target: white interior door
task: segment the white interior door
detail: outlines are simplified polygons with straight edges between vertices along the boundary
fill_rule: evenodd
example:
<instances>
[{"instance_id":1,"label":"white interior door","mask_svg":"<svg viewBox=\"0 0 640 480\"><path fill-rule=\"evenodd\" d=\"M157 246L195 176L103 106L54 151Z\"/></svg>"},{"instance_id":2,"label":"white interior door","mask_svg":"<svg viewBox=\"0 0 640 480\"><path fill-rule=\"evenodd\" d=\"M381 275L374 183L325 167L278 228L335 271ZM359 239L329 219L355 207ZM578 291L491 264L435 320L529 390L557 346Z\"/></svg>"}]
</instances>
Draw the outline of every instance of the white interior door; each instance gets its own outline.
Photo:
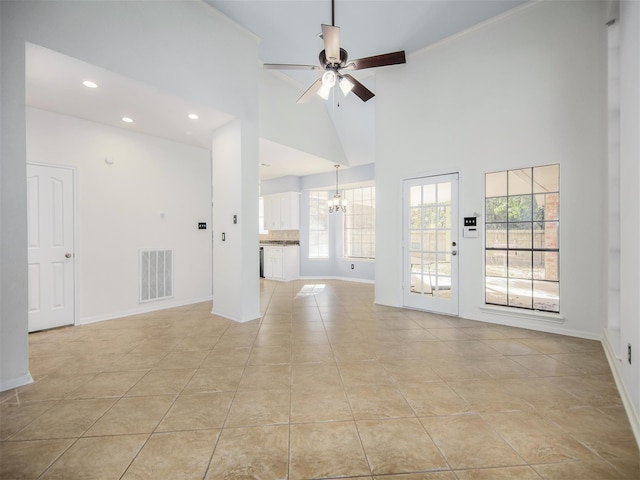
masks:
<instances>
[{"instance_id":1,"label":"white interior door","mask_svg":"<svg viewBox=\"0 0 640 480\"><path fill-rule=\"evenodd\" d=\"M27 164L28 223L28 320L30 332L62 326L74 324L74 171L67 168Z\"/></svg>"},{"instance_id":2,"label":"white interior door","mask_svg":"<svg viewBox=\"0 0 640 480\"><path fill-rule=\"evenodd\" d=\"M404 180L404 212L403 219L404 241L404 305L408 307L458 316L458 174L448 174L408 180Z\"/></svg>"}]
</instances>

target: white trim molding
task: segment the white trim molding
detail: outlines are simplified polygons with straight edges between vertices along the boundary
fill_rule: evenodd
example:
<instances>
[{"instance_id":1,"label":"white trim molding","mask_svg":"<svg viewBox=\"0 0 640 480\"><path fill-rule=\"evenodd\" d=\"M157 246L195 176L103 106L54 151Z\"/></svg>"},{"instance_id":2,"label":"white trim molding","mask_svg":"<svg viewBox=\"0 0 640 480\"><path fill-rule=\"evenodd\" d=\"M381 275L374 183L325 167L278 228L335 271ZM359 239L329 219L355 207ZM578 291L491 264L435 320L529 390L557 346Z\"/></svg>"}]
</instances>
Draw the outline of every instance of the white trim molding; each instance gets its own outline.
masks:
<instances>
[{"instance_id":1,"label":"white trim molding","mask_svg":"<svg viewBox=\"0 0 640 480\"><path fill-rule=\"evenodd\" d=\"M142 307L129 310L82 318L76 325L89 324L114 319L162 310L199 303L212 301L212 296L206 296L208 297L197 298L181 301L172 302L160 301L158 303L148 304L142 304Z\"/></svg>"},{"instance_id":2,"label":"white trim molding","mask_svg":"<svg viewBox=\"0 0 640 480\"><path fill-rule=\"evenodd\" d=\"M530 320L531 319L557 324L564 324L565 318L558 313L548 312L503 306L487 304L480 307L480 310L491 314L507 316L512 318L517 317Z\"/></svg>"},{"instance_id":3,"label":"white trim molding","mask_svg":"<svg viewBox=\"0 0 640 480\"><path fill-rule=\"evenodd\" d=\"M21 376L1 383L0 384L0 392L4 392L4 391L16 388L33 383L34 381L30 373Z\"/></svg>"},{"instance_id":4,"label":"white trim molding","mask_svg":"<svg viewBox=\"0 0 640 480\"><path fill-rule=\"evenodd\" d=\"M351 277L331 276L301 276L298 280L336 280L354 282L360 283L375 284L374 280L355 278Z\"/></svg>"},{"instance_id":5,"label":"white trim molding","mask_svg":"<svg viewBox=\"0 0 640 480\"><path fill-rule=\"evenodd\" d=\"M252 315L250 315L246 318L242 318L230 313L216 310L215 305L211 311L211 314L219 316L233 321L237 323L244 323L252 321L261 319L263 315L261 312L255 313Z\"/></svg>"},{"instance_id":6,"label":"white trim molding","mask_svg":"<svg viewBox=\"0 0 640 480\"><path fill-rule=\"evenodd\" d=\"M623 382L620 361L617 357L614 349L609 340L609 335L603 335L602 343L605 354L609 363L614 380L619 393L637 444L640 445L640 418L635 408L631 397Z\"/></svg>"}]
</instances>

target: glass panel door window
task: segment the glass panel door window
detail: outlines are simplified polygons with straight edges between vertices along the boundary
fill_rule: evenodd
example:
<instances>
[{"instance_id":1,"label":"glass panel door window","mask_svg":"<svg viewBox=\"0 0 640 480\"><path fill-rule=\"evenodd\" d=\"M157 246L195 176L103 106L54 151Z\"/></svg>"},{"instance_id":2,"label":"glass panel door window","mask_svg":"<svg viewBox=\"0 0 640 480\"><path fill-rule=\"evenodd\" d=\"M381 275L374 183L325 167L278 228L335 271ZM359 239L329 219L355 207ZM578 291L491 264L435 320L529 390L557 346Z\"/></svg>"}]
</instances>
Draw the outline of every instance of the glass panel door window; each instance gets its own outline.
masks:
<instances>
[{"instance_id":1,"label":"glass panel door window","mask_svg":"<svg viewBox=\"0 0 640 480\"><path fill-rule=\"evenodd\" d=\"M405 272L404 299L405 306L456 315L458 311L457 298L457 255L458 251L457 202L457 174L452 174L405 181L404 193L405 197Z\"/></svg>"},{"instance_id":2,"label":"glass panel door window","mask_svg":"<svg viewBox=\"0 0 640 480\"><path fill-rule=\"evenodd\" d=\"M552 312L559 312L559 230L560 226L559 203L559 164L489 173L485 176L485 303Z\"/></svg>"}]
</instances>

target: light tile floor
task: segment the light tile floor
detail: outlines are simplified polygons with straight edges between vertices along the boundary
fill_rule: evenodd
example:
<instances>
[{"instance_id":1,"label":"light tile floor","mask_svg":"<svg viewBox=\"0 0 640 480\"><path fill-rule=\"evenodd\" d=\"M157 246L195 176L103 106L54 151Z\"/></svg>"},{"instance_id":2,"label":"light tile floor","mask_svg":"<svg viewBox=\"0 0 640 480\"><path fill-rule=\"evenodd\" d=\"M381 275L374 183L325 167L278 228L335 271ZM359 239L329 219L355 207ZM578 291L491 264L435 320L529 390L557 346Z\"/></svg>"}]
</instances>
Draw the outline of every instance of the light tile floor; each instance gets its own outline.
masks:
<instances>
[{"instance_id":1,"label":"light tile floor","mask_svg":"<svg viewBox=\"0 0 640 480\"><path fill-rule=\"evenodd\" d=\"M261 281L262 320L237 324L210 314L210 303L199 304L83 326L30 334L30 358L34 384L0 394L0 479L310 479L337 478L425 480L518 479L640 479L640 456L600 343L413 311L373 305L373 286L340 281L280 283Z\"/></svg>"}]
</instances>

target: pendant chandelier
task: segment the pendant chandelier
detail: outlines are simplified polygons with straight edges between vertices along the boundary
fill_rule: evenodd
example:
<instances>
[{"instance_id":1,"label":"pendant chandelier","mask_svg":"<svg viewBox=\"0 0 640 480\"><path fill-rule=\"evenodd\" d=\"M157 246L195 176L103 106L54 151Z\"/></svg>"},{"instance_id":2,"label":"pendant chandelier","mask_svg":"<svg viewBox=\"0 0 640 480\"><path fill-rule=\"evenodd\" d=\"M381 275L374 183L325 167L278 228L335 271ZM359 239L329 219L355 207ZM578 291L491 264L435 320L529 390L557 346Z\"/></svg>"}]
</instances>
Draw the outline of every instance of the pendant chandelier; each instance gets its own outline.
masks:
<instances>
[{"instance_id":1,"label":"pendant chandelier","mask_svg":"<svg viewBox=\"0 0 640 480\"><path fill-rule=\"evenodd\" d=\"M338 177L338 170L340 167L340 165L335 165L336 171L336 190L332 200L328 202L329 209L329 213L343 211L341 212L346 212L347 202L341 198L341 195L339 194Z\"/></svg>"}]
</instances>

